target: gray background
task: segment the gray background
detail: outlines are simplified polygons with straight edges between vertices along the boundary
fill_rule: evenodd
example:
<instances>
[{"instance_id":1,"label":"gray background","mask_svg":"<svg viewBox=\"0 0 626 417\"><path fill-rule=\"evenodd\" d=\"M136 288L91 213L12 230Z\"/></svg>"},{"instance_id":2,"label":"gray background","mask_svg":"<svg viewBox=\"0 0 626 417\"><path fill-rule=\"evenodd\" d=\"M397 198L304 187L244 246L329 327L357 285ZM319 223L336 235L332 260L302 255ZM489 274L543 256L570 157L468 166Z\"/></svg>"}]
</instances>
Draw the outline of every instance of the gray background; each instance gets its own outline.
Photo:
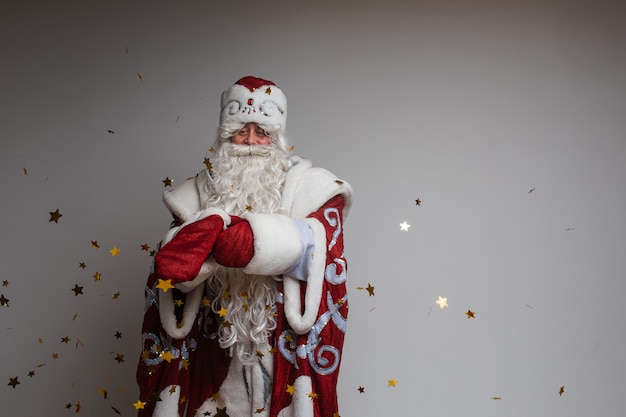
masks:
<instances>
[{"instance_id":1,"label":"gray background","mask_svg":"<svg viewBox=\"0 0 626 417\"><path fill-rule=\"evenodd\" d=\"M141 244L156 245L171 220L160 200L166 176L177 184L199 171L217 126L220 92L244 74L275 80L289 99L288 131L297 152L349 181L357 192L354 207L345 227L349 277L350 319L339 387L342 417L457 415L480 416L623 416L626 408L626 343L624 319L626 223L623 218L626 197L626 14L618 1L373 1L369 2L117 1L4 1L0 13L0 136L0 233L0 291L10 304L0 307L0 414L9 416L74 415L79 402L81 416L131 415L138 394L133 375L140 348L143 290L151 259ZM57 207L63 215L57 224L48 220ZM442 310L434 301L447 296L449 306ZM83 295L73 295L74 285L83 286ZM407 232L399 230L403 220L412 225ZM122 251L115 258L109 252L115 245ZM20 383L14 390L8 383L17 376ZM373 285L373 297L362 288Z\"/></svg>"}]
</instances>

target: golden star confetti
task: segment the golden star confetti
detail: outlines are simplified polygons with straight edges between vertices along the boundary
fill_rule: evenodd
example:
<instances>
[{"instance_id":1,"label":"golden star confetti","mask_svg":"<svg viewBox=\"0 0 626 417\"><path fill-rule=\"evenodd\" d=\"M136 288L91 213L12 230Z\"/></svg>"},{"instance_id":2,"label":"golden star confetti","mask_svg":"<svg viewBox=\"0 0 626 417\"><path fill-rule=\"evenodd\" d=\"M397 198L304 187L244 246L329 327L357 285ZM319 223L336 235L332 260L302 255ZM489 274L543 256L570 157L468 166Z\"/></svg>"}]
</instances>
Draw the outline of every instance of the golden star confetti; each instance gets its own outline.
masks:
<instances>
[{"instance_id":1,"label":"golden star confetti","mask_svg":"<svg viewBox=\"0 0 626 417\"><path fill-rule=\"evenodd\" d=\"M95 249L99 249L99 246L97 241L90 241L91 245L91 247Z\"/></svg>"},{"instance_id":2,"label":"golden star confetti","mask_svg":"<svg viewBox=\"0 0 626 417\"><path fill-rule=\"evenodd\" d=\"M38 342L39 344L43 344L43 339L42 338L38 338Z\"/></svg>"},{"instance_id":3,"label":"golden star confetti","mask_svg":"<svg viewBox=\"0 0 626 417\"><path fill-rule=\"evenodd\" d=\"M440 307L442 309L448 306L447 299L447 297L443 297L439 296L437 301L436 302Z\"/></svg>"},{"instance_id":4,"label":"golden star confetti","mask_svg":"<svg viewBox=\"0 0 626 417\"><path fill-rule=\"evenodd\" d=\"M417 206L421 206L421 201L419 198L415 200L415 202Z\"/></svg>"},{"instance_id":5,"label":"golden star confetti","mask_svg":"<svg viewBox=\"0 0 626 417\"><path fill-rule=\"evenodd\" d=\"M563 396L562 395L564 392L564 386L561 386L559 389L559 396Z\"/></svg>"},{"instance_id":6,"label":"golden star confetti","mask_svg":"<svg viewBox=\"0 0 626 417\"><path fill-rule=\"evenodd\" d=\"M117 353L115 359L118 363L119 365L119 363L123 363L124 361L124 355L122 354Z\"/></svg>"},{"instance_id":7,"label":"golden star confetti","mask_svg":"<svg viewBox=\"0 0 626 417\"><path fill-rule=\"evenodd\" d=\"M293 395L296 391L295 387L293 385L289 385L288 383L286 390L284 391L288 393L291 395Z\"/></svg>"},{"instance_id":8,"label":"golden star confetti","mask_svg":"<svg viewBox=\"0 0 626 417\"><path fill-rule=\"evenodd\" d=\"M141 250L144 251L148 251L150 250L150 246L146 243L141 245Z\"/></svg>"},{"instance_id":9,"label":"golden star confetti","mask_svg":"<svg viewBox=\"0 0 626 417\"><path fill-rule=\"evenodd\" d=\"M101 273L97 272L93 275L93 277L95 282L97 282L101 280Z\"/></svg>"},{"instance_id":10,"label":"golden star confetti","mask_svg":"<svg viewBox=\"0 0 626 417\"><path fill-rule=\"evenodd\" d=\"M265 410L264 406L263 408L259 408L255 410L255 414L259 414L264 412Z\"/></svg>"},{"instance_id":11,"label":"golden star confetti","mask_svg":"<svg viewBox=\"0 0 626 417\"><path fill-rule=\"evenodd\" d=\"M122 337L122 333L118 331L116 331L115 336L116 339L120 339Z\"/></svg>"},{"instance_id":12,"label":"golden star confetti","mask_svg":"<svg viewBox=\"0 0 626 417\"><path fill-rule=\"evenodd\" d=\"M535 191L536 188L532 188L528 191L528 195L529 194Z\"/></svg>"},{"instance_id":13,"label":"golden star confetti","mask_svg":"<svg viewBox=\"0 0 626 417\"><path fill-rule=\"evenodd\" d=\"M501 397L497 396L495 396L491 398L492 400L496 401L501 400Z\"/></svg>"},{"instance_id":14,"label":"golden star confetti","mask_svg":"<svg viewBox=\"0 0 626 417\"><path fill-rule=\"evenodd\" d=\"M398 381L395 379L392 379L388 380L388 386L391 387L395 387L397 385Z\"/></svg>"},{"instance_id":15,"label":"golden star confetti","mask_svg":"<svg viewBox=\"0 0 626 417\"><path fill-rule=\"evenodd\" d=\"M161 358L169 363L174 359L176 359L176 356L172 355L173 354L169 351L165 351L167 352L162 352L160 356Z\"/></svg>"},{"instance_id":16,"label":"golden star confetti","mask_svg":"<svg viewBox=\"0 0 626 417\"><path fill-rule=\"evenodd\" d=\"M312 392L308 393L307 396L313 400L319 397L319 394Z\"/></svg>"},{"instance_id":17,"label":"golden star confetti","mask_svg":"<svg viewBox=\"0 0 626 417\"><path fill-rule=\"evenodd\" d=\"M169 279L165 280L161 279L158 279L159 283L156 287L162 290L164 291L162 292L166 292L170 289L175 288L171 283L171 280Z\"/></svg>"},{"instance_id":18,"label":"golden star confetti","mask_svg":"<svg viewBox=\"0 0 626 417\"><path fill-rule=\"evenodd\" d=\"M98 392L100 396L101 396L106 400L108 396L108 394L107 390L102 388L98 388Z\"/></svg>"},{"instance_id":19,"label":"golden star confetti","mask_svg":"<svg viewBox=\"0 0 626 417\"><path fill-rule=\"evenodd\" d=\"M368 285L366 289L369 295L370 296L374 296L374 286L372 286L369 282Z\"/></svg>"},{"instance_id":20,"label":"golden star confetti","mask_svg":"<svg viewBox=\"0 0 626 417\"><path fill-rule=\"evenodd\" d=\"M361 386L359 386L358 389L359 393L363 393L365 392L365 388Z\"/></svg>"},{"instance_id":21,"label":"golden star confetti","mask_svg":"<svg viewBox=\"0 0 626 417\"><path fill-rule=\"evenodd\" d=\"M137 72L137 76L140 81L143 82L143 78L141 73L139 72Z\"/></svg>"},{"instance_id":22,"label":"golden star confetti","mask_svg":"<svg viewBox=\"0 0 626 417\"><path fill-rule=\"evenodd\" d=\"M137 410L144 409L144 407L146 404L146 402L142 402L141 400L136 401L138 402L133 403L133 405L136 411Z\"/></svg>"},{"instance_id":23,"label":"golden star confetti","mask_svg":"<svg viewBox=\"0 0 626 417\"><path fill-rule=\"evenodd\" d=\"M57 209L53 212L49 212L50 216L49 222L55 221L53 222L58 223L59 220L62 215L59 211L59 209Z\"/></svg>"},{"instance_id":24,"label":"golden star confetti","mask_svg":"<svg viewBox=\"0 0 626 417\"><path fill-rule=\"evenodd\" d=\"M67 343L65 344L69 343L70 339L71 340L70 338L66 336L67 337L63 337L61 340L62 343Z\"/></svg>"},{"instance_id":25,"label":"golden star confetti","mask_svg":"<svg viewBox=\"0 0 626 417\"><path fill-rule=\"evenodd\" d=\"M59 358L59 357L58 353L54 353L54 351L51 355L51 358L55 360Z\"/></svg>"},{"instance_id":26,"label":"golden star confetti","mask_svg":"<svg viewBox=\"0 0 626 417\"><path fill-rule=\"evenodd\" d=\"M165 187L170 186L172 186L173 183L173 179L169 178L170 177L166 177L166 179L161 181L163 182Z\"/></svg>"},{"instance_id":27,"label":"golden star confetti","mask_svg":"<svg viewBox=\"0 0 626 417\"><path fill-rule=\"evenodd\" d=\"M0 306L7 307L9 307L9 301L11 301L7 298L2 294L1 296L0 294Z\"/></svg>"},{"instance_id":28,"label":"golden star confetti","mask_svg":"<svg viewBox=\"0 0 626 417\"><path fill-rule=\"evenodd\" d=\"M209 157L205 157L203 161L203 162L205 166L208 171L212 170L212 164Z\"/></svg>"},{"instance_id":29,"label":"golden star confetti","mask_svg":"<svg viewBox=\"0 0 626 417\"><path fill-rule=\"evenodd\" d=\"M113 294L113 298L114 300L119 298L120 294L121 295L119 291Z\"/></svg>"},{"instance_id":30,"label":"golden star confetti","mask_svg":"<svg viewBox=\"0 0 626 417\"><path fill-rule=\"evenodd\" d=\"M473 318L475 318L475 312L472 312L472 311L468 309L468 311L464 314L466 314L468 319Z\"/></svg>"},{"instance_id":31,"label":"golden star confetti","mask_svg":"<svg viewBox=\"0 0 626 417\"><path fill-rule=\"evenodd\" d=\"M339 185L343 185L344 183L344 182L338 179L334 181L336 182L335 183Z\"/></svg>"},{"instance_id":32,"label":"golden star confetti","mask_svg":"<svg viewBox=\"0 0 626 417\"><path fill-rule=\"evenodd\" d=\"M212 147L209 148L209 152L213 154L216 153L216 148L212 146Z\"/></svg>"},{"instance_id":33,"label":"golden star confetti","mask_svg":"<svg viewBox=\"0 0 626 417\"><path fill-rule=\"evenodd\" d=\"M10 386L14 389L15 389L16 385L21 384L19 381L17 376L13 378L9 378L10 380L8 384Z\"/></svg>"},{"instance_id":34,"label":"golden star confetti","mask_svg":"<svg viewBox=\"0 0 626 417\"><path fill-rule=\"evenodd\" d=\"M226 310L223 306L218 312L218 313L220 317L224 317L227 313L227 308Z\"/></svg>"},{"instance_id":35,"label":"golden star confetti","mask_svg":"<svg viewBox=\"0 0 626 417\"><path fill-rule=\"evenodd\" d=\"M27 176L28 174L27 168L25 167L24 166L23 171L24 175Z\"/></svg>"},{"instance_id":36,"label":"golden star confetti","mask_svg":"<svg viewBox=\"0 0 626 417\"><path fill-rule=\"evenodd\" d=\"M119 256L120 252L120 249L118 247L114 246L113 249L110 250L111 255L114 256Z\"/></svg>"},{"instance_id":37,"label":"golden star confetti","mask_svg":"<svg viewBox=\"0 0 626 417\"><path fill-rule=\"evenodd\" d=\"M8 280L4 280L3 283L3 287L8 287L9 283L9 282Z\"/></svg>"},{"instance_id":38,"label":"golden star confetti","mask_svg":"<svg viewBox=\"0 0 626 417\"><path fill-rule=\"evenodd\" d=\"M86 268L86 264L84 262L80 262L79 264L79 268L84 269Z\"/></svg>"},{"instance_id":39,"label":"golden star confetti","mask_svg":"<svg viewBox=\"0 0 626 417\"><path fill-rule=\"evenodd\" d=\"M288 148L288 152L291 152L295 150L295 146L293 145Z\"/></svg>"},{"instance_id":40,"label":"golden star confetti","mask_svg":"<svg viewBox=\"0 0 626 417\"><path fill-rule=\"evenodd\" d=\"M78 286L78 284L75 284L75 286L72 290L75 294L75 296L78 296L79 294L83 294L82 289L83 291L83 287L82 286Z\"/></svg>"},{"instance_id":41,"label":"golden star confetti","mask_svg":"<svg viewBox=\"0 0 626 417\"><path fill-rule=\"evenodd\" d=\"M405 220L402 224L401 222L400 225L401 231L408 231L409 227L410 227L410 223L409 225Z\"/></svg>"}]
</instances>

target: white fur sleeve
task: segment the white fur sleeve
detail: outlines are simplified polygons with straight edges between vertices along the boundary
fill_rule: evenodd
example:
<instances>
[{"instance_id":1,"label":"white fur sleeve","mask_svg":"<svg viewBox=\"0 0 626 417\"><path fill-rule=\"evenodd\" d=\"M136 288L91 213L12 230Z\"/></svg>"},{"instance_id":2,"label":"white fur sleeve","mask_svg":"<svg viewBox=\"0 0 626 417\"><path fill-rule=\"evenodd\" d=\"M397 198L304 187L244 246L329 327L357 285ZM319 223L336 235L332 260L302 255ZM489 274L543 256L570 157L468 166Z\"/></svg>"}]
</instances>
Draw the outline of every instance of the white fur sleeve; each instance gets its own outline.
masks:
<instances>
[{"instance_id":1,"label":"white fur sleeve","mask_svg":"<svg viewBox=\"0 0 626 417\"><path fill-rule=\"evenodd\" d=\"M300 233L296 224L291 218L285 215L275 214L246 213L242 217L250 223L254 239L254 255L248 265L243 269L245 273L263 275L280 275L297 263L302 254L303 250Z\"/></svg>"}]
</instances>

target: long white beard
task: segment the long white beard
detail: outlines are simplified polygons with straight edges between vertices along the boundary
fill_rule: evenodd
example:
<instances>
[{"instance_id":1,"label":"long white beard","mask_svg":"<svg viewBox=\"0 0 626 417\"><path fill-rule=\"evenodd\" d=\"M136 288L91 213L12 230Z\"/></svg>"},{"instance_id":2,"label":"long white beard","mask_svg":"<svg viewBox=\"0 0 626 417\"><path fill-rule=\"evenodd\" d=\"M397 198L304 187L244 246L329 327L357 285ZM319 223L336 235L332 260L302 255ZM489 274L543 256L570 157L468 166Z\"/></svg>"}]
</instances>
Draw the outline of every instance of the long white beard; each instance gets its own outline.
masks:
<instances>
[{"instance_id":1,"label":"long white beard","mask_svg":"<svg viewBox=\"0 0 626 417\"><path fill-rule=\"evenodd\" d=\"M209 199L203 203L203 207L219 207L232 215L240 215L247 211L262 213L285 213L281 205L282 189L289 164L286 150L281 145L235 145L229 142L222 142L218 147L215 157L211 159L212 167L208 187ZM276 284L273 276L253 276L245 274L242 270L220 267L207 282L207 290L211 300L211 309L217 314L223 307L227 312L219 329L219 342L221 347L228 350L231 355L236 355L243 364L251 364L257 360L257 352L269 354L261 350L267 345L271 331L275 329L276 323L272 308L276 295Z\"/></svg>"}]
</instances>

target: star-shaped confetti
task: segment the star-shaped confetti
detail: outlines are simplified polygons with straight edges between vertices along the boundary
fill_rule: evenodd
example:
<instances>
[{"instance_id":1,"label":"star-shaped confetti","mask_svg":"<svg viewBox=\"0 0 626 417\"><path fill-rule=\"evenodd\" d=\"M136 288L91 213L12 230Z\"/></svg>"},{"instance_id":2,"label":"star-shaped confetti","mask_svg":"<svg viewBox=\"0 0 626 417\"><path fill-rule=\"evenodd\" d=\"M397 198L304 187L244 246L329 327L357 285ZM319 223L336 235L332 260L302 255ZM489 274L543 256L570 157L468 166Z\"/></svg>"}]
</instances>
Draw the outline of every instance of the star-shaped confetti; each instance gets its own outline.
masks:
<instances>
[{"instance_id":1,"label":"star-shaped confetti","mask_svg":"<svg viewBox=\"0 0 626 417\"><path fill-rule=\"evenodd\" d=\"M53 352L51 355L51 358L55 360L59 358L59 357L58 353Z\"/></svg>"},{"instance_id":2,"label":"star-shaped confetti","mask_svg":"<svg viewBox=\"0 0 626 417\"><path fill-rule=\"evenodd\" d=\"M86 268L86 264L84 262L80 262L79 264L79 268L84 269Z\"/></svg>"},{"instance_id":3,"label":"star-shaped confetti","mask_svg":"<svg viewBox=\"0 0 626 417\"><path fill-rule=\"evenodd\" d=\"M118 299L121 294L119 291L115 293L114 292L113 299Z\"/></svg>"},{"instance_id":4,"label":"star-shaped confetti","mask_svg":"<svg viewBox=\"0 0 626 417\"><path fill-rule=\"evenodd\" d=\"M395 387L397 385L398 381L395 379L392 379L388 380L388 386L391 387Z\"/></svg>"},{"instance_id":5,"label":"star-shaped confetti","mask_svg":"<svg viewBox=\"0 0 626 417\"><path fill-rule=\"evenodd\" d=\"M120 249L118 247L114 246L110 251L111 255L114 256L119 256L120 252Z\"/></svg>"},{"instance_id":6,"label":"star-shaped confetti","mask_svg":"<svg viewBox=\"0 0 626 417\"><path fill-rule=\"evenodd\" d=\"M227 309L223 307L218 311L219 316L222 317L226 316L227 312Z\"/></svg>"},{"instance_id":7,"label":"star-shaped confetti","mask_svg":"<svg viewBox=\"0 0 626 417\"><path fill-rule=\"evenodd\" d=\"M158 278L159 284L155 287L164 291L162 292L166 292L170 289L176 288L172 284L170 279L165 280Z\"/></svg>"},{"instance_id":8,"label":"star-shaped confetti","mask_svg":"<svg viewBox=\"0 0 626 417\"><path fill-rule=\"evenodd\" d=\"M117 353L115 359L115 360L119 363L117 364L125 362L124 359L124 355L122 354Z\"/></svg>"},{"instance_id":9,"label":"star-shaped confetti","mask_svg":"<svg viewBox=\"0 0 626 417\"><path fill-rule=\"evenodd\" d=\"M122 333L118 331L116 331L115 336L116 339L120 339L122 337Z\"/></svg>"},{"instance_id":10,"label":"star-shaped confetti","mask_svg":"<svg viewBox=\"0 0 626 417\"><path fill-rule=\"evenodd\" d=\"M49 222L55 221L53 222L58 223L59 220L62 215L59 210L58 208L53 212L49 212L50 216Z\"/></svg>"},{"instance_id":11,"label":"star-shaped confetti","mask_svg":"<svg viewBox=\"0 0 626 417\"><path fill-rule=\"evenodd\" d=\"M564 392L564 386L561 386L559 389L559 396L563 396L562 395Z\"/></svg>"},{"instance_id":12,"label":"star-shaped confetti","mask_svg":"<svg viewBox=\"0 0 626 417\"><path fill-rule=\"evenodd\" d=\"M71 340L70 338L66 336L67 337L63 337L61 340L62 343L67 343L65 344L69 343L70 339Z\"/></svg>"},{"instance_id":13,"label":"star-shaped confetti","mask_svg":"<svg viewBox=\"0 0 626 417\"><path fill-rule=\"evenodd\" d=\"M312 400L313 400L319 397L319 394L318 394L314 392L311 392L307 394L308 397Z\"/></svg>"},{"instance_id":14,"label":"star-shaped confetti","mask_svg":"<svg viewBox=\"0 0 626 417\"><path fill-rule=\"evenodd\" d=\"M369 296L374 296L374 286L372 286L369 282L368 285L366 288L367 292L368 292Z\"/></svg>"},{"instance_id":15,"label":"star-shaped confetti","mask_svg":"<svg viewBox=\"0 0 626 417\"><path fill-rule=\"evenodd\" d=\"M141 250L144 251L148 251L150 250L150 246L146 243L141 245Z\"/></svg>"},{"instance_id":16,"label":"star-shaped confetti","mask_svg":"<svg viewBox=\"0 0 626 417\"><path fill-rule=\"evenodd\" d=\"M418 197L415 201L415 202L417 206L421 206L421 201Z\"/></svg>"},{"instance_id":17,"label":"star-shaped confetti","mask_svg":"<svg viewBox=\"0 0 626 417\"><path fill-rule=\"evenodd\" d=\"M439 296L437 301L436 302L440 307L442 309L448 306L447 297L443 297Z\"/></svg>"},{"instance_id":18,"label":"star-shaped confetti","mask_svg":"<svg viewBox=\"0 0 626 417\"><path fill-rule=\"evenodd\" d=\"M17 376L13 378L9 378L10 380L8 384L10 386L15 389L16 385L21 384L19 381Z\"/></svg>"},{"instance_id":19,"label":"star-shaped confetti","mask_svg":"<svg viewBox=\"0 0 626 417\"><path fill-rule=\"evenodd\" d=\"M97 249L99 249L99 245L97 241L90 241L92 248Z\"/></svg>"},{"instance_id":20,"label":"star-shaped confetti","mask_svg":"<svg viewBox=\"0 0 626 417\"><path fill-rule=\"evenodd\" d=\"M75 286L72 290L75 294L75 296L78 296L79 294L83 294L82 289L83 291L83 287L82 286L78 286L78 284L75 284Z\"/></svg>"},{"instance_id":21,"label":"star-shaped confetti","mask_svg":"<svg viewBox=\"0 0 626 417\"><path fill-rule=\"evenodd\" d=\"M365 392L365 388L363 386L359 386L358 389L359 393L363 393Z\"/></svg>"},{"instance_id":22,"label":"star-shaped confetti","mask_svg":"<svg viewBox=\"0 0 626 417\"><path fill-rule=\"evenodd\" d=\"M3 287L8 287L9 285L9 281L7 280L3 280Z\"/></svg>"},{"instance_id":23,"label":"star-shaped confetti","mask_svg":"<svg viewBox=\"0 0 626 417\"><path fill-rule=\"evenodd\" d=\"M144 402L140 400L136 401L138 402L133 403L133 405L136 411L137 410L144 409L146 402Z\"/></svg>"},{"instance_id":24,"label":"star-shaped confetti","mask_svg":"<svg viewBox=\"0 0 626 417\"><path fill-rule=\"evenodd\" d=\"M229 416L226 412L226 407L222 408L217 407L217 414L216 412L215 417L229 417Z\"/></svg>"},{"instance_id":25,"label":"star-shaped confetti","mask_svg":"<svg viewBox=\"0 0 626 417\"><path fill-rule=\"evenodd\" d=\"M162 352L160 356L161 358L169 363L174 359L176 359L176 356L172 355L173 354L169 351L165 351L167 352Z\"/></svg>"},{"instance_id":26,"label":"star-shaped confetti","mask_svg":"<svg viewBox=\"0 0 626 417\"><path fill-rule=\"evenodd\" d=\"M295 387L293 385L289 385L288 383L286 390L284 391L288 393L291 395L293 395L296 391Z\"/></svg>"},{"instance_id":27,"label":"star-shaped confetti","mask_svg":"<svg viewBox=\"0 0 626 417\"><path fill-rule=\"evenodd\" d=\"M97 282L101 280L101 273L97 272L96 272L95 273L93 276L95 282Z\"/></svg>"},{"instance_id":28,"label":"star-shaped confetti","mask_svg":"<svg viewBox=\"0 0 626 417\"><path fill-rule=\"evenodd\" d=\"M0 294L0 306L9 307L9 301L11 301L2 294L1 296Z\"/></svg>"},{"instance_id":29,"label":"star-shaped confetti","mask_svg":"<svg viewBox=\"0 0 626 417\"><path fill-rule=\"evenodd\" d=\"M212 164L210 159L211 158L205 157L203 161L204 164L208 172L212 170Z\"/></svg>"},{"instance_id":30,"label":"star-shaped confetti","mask_svg":"<svg viewBox=\"0 0 626 417\"><path fill-rule=\"evenodd\" d=\"M403 223L400 223L400 227L401 231L408 231L410 226L405 220Z\"/></svg>"},{"instance_id":31,"label":"star-shaped confetti","mask_svg":"<svg viewBox=\"0 0 626 417\"><path fill-rule=\"evenodd\" d=\"M98 392L100 396L101 396L106 400L108 396L108 394L107 390L102 388L98 388Z\"/></svg>"},{"instance_id":32,"label":"star-shaped confetti","mask_svg":"<svg viewBox=\"0 0 626 417\"><path fill-rule=\"evenodd\" d=\"M165 180L161 181L163 182L165 187L170 186L172 186L173 183L173 179L172 179L168 177L166 177Z\"/></svg>"},{"instance_id":33,"label":"star-shaped confetti","mask_svg":"<svg viewBox=\"0 0 626 417\"><path fill-rule=\"evenodd\" d=\"M468 309L468 311L464 314L466 314L468 319L475 318L475 312L472 312L472 311Z\"/></svg>"}]
</instances>

